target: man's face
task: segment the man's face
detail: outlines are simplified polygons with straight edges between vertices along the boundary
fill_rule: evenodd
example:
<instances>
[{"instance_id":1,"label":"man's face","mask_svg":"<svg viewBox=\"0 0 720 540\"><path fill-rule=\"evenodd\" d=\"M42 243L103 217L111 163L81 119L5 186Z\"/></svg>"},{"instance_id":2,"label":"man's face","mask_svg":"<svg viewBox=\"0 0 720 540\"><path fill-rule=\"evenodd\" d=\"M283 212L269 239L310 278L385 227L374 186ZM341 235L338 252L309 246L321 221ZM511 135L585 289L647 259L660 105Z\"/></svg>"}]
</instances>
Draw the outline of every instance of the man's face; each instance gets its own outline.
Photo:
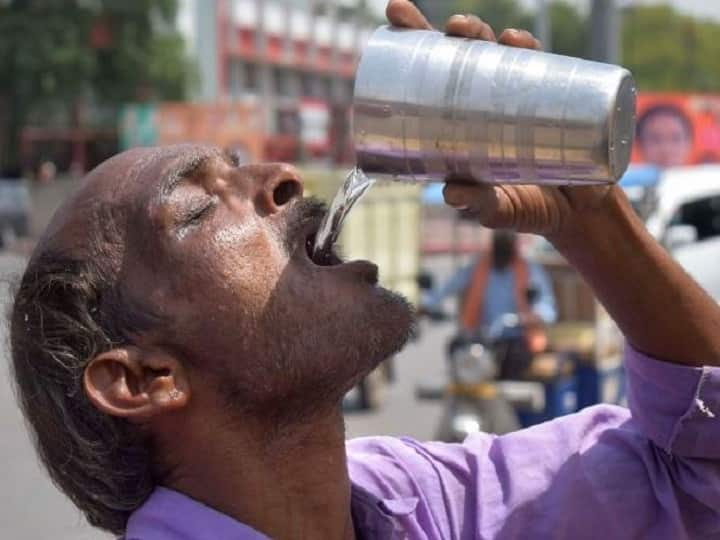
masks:
<instances>
[{"instance_id":1,"label":"man's face","mask_svg":"<svg viewBox=\"0 0 720 540\"><path fill-rule=\"evenodd\" d=\"M496 269L503 270L511 264L516 252L516 238L515 234L509 231L495 231L493 234L493 240L492 244L493 252L493 264Z\"/></svg>"},{"instance_id":2,"label":"man's face","mask_svg":"<svg viewBox=\"0 0 720 540\"><path fill-rule=\"evenodd\" d=\"M658 113L647 119L645 124L640 142L641 149L644 157L647 162L664 168L684 165L687 161L692 147L692 142L685 125L676 115L667 113Z\"/></svg>"},{"instance_id":3,"label":"man's face","mask_svg":"<svg viewBox=\"0 0 720 540\"><path fill-rule=\"evenodd\" d=\"M166 348L176 354L189 370L191 389L220 393L240 409L266 411L285 407L300 413L303 407L338 400L361 376L405 344L413 318L405 301L377 285L377 267L365 262L342 263L334 256L334 266L318 266L309 257L307 245L317 230L323 211L317 203L302 198L302 187L296 170L287 165L265 164L236 167L228 159L212 149L185 146L135 152L114 158L114 167L105 165L93 174L104 178L93 183L95 190L113 191L113 205L123 208L128 232L119 276L134 301L146 303L169 322L141 339L145 346ZM103 174L103 167L117 172Z\"/></svg>"}]
</instances>

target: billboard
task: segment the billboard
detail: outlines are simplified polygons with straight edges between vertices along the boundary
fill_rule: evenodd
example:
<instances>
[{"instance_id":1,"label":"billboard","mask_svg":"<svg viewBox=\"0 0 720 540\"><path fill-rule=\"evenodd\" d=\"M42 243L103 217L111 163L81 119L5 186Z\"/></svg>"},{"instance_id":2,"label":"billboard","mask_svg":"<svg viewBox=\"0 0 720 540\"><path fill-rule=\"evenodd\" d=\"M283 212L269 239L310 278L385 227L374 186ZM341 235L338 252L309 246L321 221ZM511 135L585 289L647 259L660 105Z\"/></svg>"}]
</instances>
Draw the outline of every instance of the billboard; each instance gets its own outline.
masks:
<instances>
[{"instance_id":1,"label":"billboard","mask_svg":"<svg viewBox=\"0 0 720 540\"><path fill-rule=\"evenodd\" d=\"M151 105L139 104L128 105L123 108L120 126L120 138L123 149L135 146L163 145L189 142L210 144L233 151L242 156L242 161L257 161L262 159L266 135L264 127L264 109L260 105L252 103L160 103Z\"/></svg>"},{"instance_id":2,"label":"billboard","mask_svg":"<svg viewBox=\"0 0 720 540\"><path fill-rule=\"evenodd\" d=\"M664 93L642 93L638 96L637 111L637 125L635 145L633 151L633 163L657 165L662 168L707 163L720 162L720 95L707 95Z\"/></svg>"}]
</instances>

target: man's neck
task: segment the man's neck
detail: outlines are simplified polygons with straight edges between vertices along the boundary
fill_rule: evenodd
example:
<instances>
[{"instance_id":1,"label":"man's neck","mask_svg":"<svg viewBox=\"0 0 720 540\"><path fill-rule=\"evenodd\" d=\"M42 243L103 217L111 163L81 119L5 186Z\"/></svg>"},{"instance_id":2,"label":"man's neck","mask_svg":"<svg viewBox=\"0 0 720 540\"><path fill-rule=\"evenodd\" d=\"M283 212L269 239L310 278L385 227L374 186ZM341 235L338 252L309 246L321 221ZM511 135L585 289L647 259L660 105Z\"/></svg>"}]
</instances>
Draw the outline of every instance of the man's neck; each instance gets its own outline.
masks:
<instances>
[{"instance_id":1,"label":"man's neck","mask_svg":"<svg viewBox=\"0 0 720 540\"><path fill-rule=\"evenodd\" d=\"M163 481L163 485L181 492L275 539L283 540L300 538L353 540L355 536L350 510L351 486L347 469L342 412L337 408L302 425L290 426L268 439L269 427L248 420L240 429L235 426L219 426L200 418L187 428L193 431L193 439L196 443L168 449L174 465Z\"/></svg>"}]
</instances>

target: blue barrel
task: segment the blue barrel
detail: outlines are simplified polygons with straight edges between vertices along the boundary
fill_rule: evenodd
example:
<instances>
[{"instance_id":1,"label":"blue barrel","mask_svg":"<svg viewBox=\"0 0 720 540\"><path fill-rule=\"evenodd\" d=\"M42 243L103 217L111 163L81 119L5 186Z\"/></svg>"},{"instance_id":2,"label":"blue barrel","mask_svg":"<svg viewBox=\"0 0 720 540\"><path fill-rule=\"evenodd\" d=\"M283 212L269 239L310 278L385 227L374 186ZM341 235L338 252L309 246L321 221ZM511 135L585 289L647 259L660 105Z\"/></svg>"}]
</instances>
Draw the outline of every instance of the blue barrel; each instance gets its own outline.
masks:
<instances>
[{"instance_id":1,"label":"blue barrel","mask_svg":"<svg viewBox=\"0 0 720 540\"><path fill-rule=\"evenodd\" d=\"M539 413L535 413L524 411L519 411L518 415L520 422L523 427L527 427L554 419L555 418L576 412L578 409L578 383L575 375L571 375L555 379L544 384L545 390L545 409Z\"/></svg>"},{"instance_id":2,"label":"blue barrel","mask_svg":"<svg viewBox=\"0 0 720 540\"><path fill-rule=\"evenodd\" d=\"M578 362L576 371L578 394L578 409L602 403L622 405L626 402L625 370L620 360L598 365Z\"/></svg>"}]
</instances>

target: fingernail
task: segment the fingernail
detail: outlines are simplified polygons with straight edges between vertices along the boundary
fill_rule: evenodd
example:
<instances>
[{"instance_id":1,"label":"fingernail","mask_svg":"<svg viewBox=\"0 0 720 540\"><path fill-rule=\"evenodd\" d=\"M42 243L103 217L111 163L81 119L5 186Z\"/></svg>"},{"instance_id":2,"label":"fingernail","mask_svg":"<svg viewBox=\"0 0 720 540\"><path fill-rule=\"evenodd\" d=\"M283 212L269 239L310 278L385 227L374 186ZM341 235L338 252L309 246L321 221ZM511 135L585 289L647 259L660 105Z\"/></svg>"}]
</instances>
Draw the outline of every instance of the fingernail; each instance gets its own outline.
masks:
<instances>
[{"instance_id":1,"label":"fingernail","mask_svg":"<svg viewBox=\"0 0 720 540\"><path fill-rule=\"evenodd\" d=\"M468 16L464 14L455 14L450 18L458 22L468 21Z\"/></svg>"}]
</instances>

